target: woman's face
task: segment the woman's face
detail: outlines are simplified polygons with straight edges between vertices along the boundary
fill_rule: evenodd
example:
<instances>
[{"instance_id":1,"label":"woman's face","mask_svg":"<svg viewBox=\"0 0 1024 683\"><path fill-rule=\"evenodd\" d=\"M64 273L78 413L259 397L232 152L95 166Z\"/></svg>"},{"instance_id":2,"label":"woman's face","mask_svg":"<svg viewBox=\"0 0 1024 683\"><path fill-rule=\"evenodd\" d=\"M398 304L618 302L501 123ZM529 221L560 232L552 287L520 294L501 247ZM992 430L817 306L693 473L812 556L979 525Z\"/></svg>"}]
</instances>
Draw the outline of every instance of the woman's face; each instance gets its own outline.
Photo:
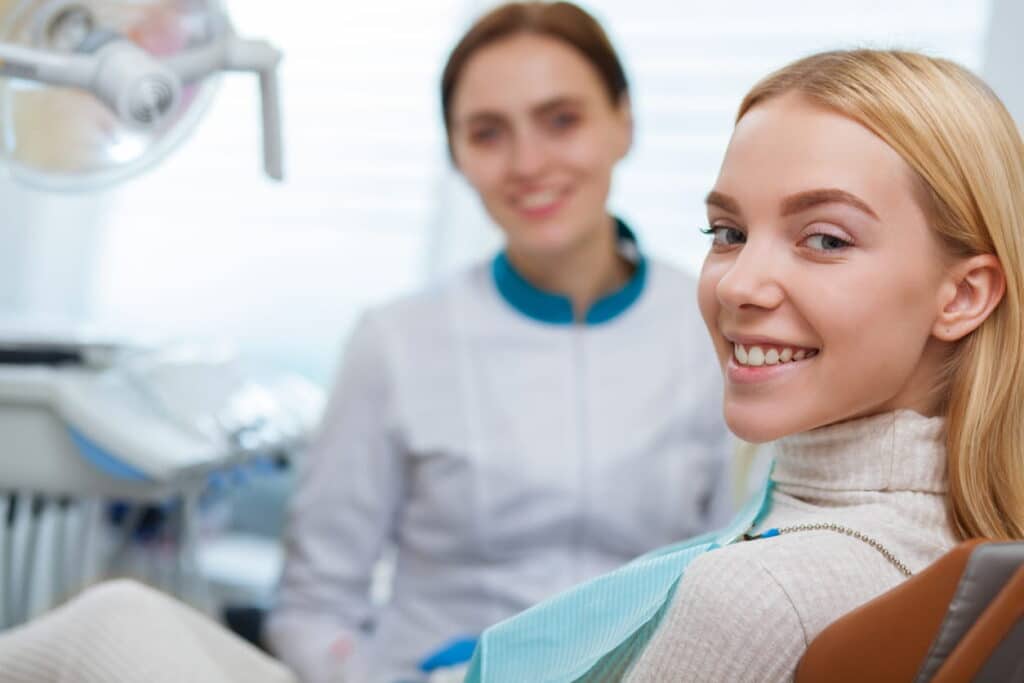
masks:
<instances>
[{"instance_id":1,"label":"woman's face","mask_svg":"<svg viewBox=\"0 0 1024 683\"><path fill-rule=\"evenodd\" d=\"M455 90L451 110L451 140L457 167L481 197L486 209L505 234L510 248L525 254L556 254L568 250L607 228L606 205L614 164L627 153L631 140L631 124L628 103L614 107L596 69L571 46L552 38L522 33L479 49L466 63Z\"/></svg>"},{"instance_id":2,"label":"woman's face","mask_svg":"<svg viewBox=\"0 0 1024 683\"><path fill-rule=\"evenodd\" d=\"M700 276L699 303L726 377L724 413L729 426L740 438L760 442L852 418L906 407L928 415L934 408L933 388L949 348L931 334L943 305L940 290L947 262L921 208L911 169L892 148L859 123L791 92L755 106L738 122L706 209L714 240Z\"/></svg>"}]
</instances>

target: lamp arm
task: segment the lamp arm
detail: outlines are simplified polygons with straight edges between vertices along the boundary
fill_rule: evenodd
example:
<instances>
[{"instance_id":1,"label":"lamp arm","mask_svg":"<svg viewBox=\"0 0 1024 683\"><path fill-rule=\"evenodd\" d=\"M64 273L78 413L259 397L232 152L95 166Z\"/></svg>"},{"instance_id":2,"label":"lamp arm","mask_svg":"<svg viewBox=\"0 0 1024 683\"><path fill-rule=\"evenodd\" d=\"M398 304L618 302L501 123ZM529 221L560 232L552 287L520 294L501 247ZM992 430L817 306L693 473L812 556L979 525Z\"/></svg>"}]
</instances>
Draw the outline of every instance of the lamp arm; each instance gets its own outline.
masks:
<instances>
[{"instance_id":1,"label":"lamp arm","mask_svg":"<svg viewBox=\"0 0 1024 683\"><path fill-rule=\"evenodd\" d=\"M94 78L97 67L95 56L61 53L31 48L0 42L0 76L28 80L53 85L89 88Z\"/></svg>"},{"instance_id":2,"label":"lamp arm","mask_svg":"<svg viewBox=\"0 0 1024 683\"><path fill-rule=\"evenodd\" d=\"M219 71L253 72L258 74L260 86L264 165L266 173L275 180L283 179L283 145L277 69L282 53L266 41L242 39L230 34L223 39L162 59L155 58L128 40L121 38L110 40L90 54L52 52L0 42L0 76L28 80L51 85L81 88L94 94L126 122L139 128L155 127L176 110L180 102L182 84L194 82Z\"/></svg>"},{"instance_id":3,"label":"lamp arm","mask_svg":"<svg viewBox=\"0 0 1024 683\"><path fill-rule=\"evenodd\" d=\"M53 85L80 88L91 92L107 105L125 122L137 128L152 128L162 124L177 108L180 102L181 81L173 72L129 40L118 38L105 42L94 53L63 53L36 49L0 42L0 75Z\"/></svg>"}]
</instances>

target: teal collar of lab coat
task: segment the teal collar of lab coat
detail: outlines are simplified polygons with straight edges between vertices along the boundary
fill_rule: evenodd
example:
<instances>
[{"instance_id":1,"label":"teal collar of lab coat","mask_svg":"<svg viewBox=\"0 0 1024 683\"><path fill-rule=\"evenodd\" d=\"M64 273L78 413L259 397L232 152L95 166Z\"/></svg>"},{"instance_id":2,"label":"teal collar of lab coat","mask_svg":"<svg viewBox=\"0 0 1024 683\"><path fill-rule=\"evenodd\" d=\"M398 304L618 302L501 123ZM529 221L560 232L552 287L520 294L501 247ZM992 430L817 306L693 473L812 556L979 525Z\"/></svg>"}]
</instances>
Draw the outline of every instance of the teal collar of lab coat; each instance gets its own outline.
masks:
<instances>
[{"instance_id":1,"label":"teal collar of lab coat","mask_svg":"<svg viewBox=\"0 0 1024 683\"><path fill-rule=\"evenodd\" d=\"M571 325L574 321L571 299L565 296L539 289L526 280L514 267L508 259L506 252L502 251L492 261L492 275L498 291L504 300L514 309L526 316L540 322L558 325ZM612 320L627 310L639 299L646 285L647 273L647 260L639 250L635 235L625 222L616 218L616 224L619 252L636 265L632 275L622 288L597 300L587 312L584 318L585 324L596 325Z\"/></svg>"}]
</instances>

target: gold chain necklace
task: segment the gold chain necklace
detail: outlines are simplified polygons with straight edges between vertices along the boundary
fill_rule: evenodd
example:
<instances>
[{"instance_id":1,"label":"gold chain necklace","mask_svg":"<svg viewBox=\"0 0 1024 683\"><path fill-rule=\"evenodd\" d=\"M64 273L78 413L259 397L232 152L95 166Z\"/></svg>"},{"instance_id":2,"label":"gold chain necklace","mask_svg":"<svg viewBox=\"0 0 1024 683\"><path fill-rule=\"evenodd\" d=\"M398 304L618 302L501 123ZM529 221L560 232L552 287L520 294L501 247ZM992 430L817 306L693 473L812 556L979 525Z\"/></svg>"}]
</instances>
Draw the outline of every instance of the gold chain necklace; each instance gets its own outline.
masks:
<instances>
[{"instance_id":1,"label":"gold chain necklace","mask_svg":"<svg viewBox=\"0 0 1024 683\"><path fill-rule=\"evenodd\" d=\"M912 572L889 550L876 540L848 527L834 523L811 523L778 528L771 528L757 535L744 534L744 540L753 540L773 537L782 534L816 530L826 530L844 534L865 543L873 548L892 564L906 577L912 576Z\"/></svg>"}]
</instances>

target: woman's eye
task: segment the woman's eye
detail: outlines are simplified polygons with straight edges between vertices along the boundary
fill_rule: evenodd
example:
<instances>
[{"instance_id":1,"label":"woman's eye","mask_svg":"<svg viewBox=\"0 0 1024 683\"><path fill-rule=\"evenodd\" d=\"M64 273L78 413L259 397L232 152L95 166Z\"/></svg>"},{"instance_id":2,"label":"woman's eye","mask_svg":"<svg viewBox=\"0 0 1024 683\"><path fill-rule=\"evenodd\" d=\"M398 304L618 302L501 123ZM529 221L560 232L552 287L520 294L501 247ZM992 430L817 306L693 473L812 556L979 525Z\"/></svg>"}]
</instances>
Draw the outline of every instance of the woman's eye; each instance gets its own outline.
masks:
<instances>
[{"instance_id":1,"label":"woman's eye","mask_svg":"<svg viewBox=\"0 0 1024 683\"><path fill-rule=\"evenodd\" d=\"M746 237L742 231L736 228L728 226L712 226L701 231L712 236L712 246L731 246L745 243Z\"/></svg>"},{"instance_id":2,"label":"woman's eye","mask_svg":"<svg viewBox=\"0 0 1024 683\"><path fill-rule=\"evenodd\" d=\"M827 252L839 251L852 245L847 241L829 234L815 234L810 236L805 240L805 244L810 248L816 251Z\"/></svg>"},{"instance_id":3,"label":"woman's eye","mask_svg":"<svg viewBox=\"0 0 1024 683\"><path fill-rule=\"evenodd\" d=\"M469 135L470 141L475 144L484 144L492 142L498 138L500 134L500 129L496 127L488 127L484 128L479 128L471 131Z\"/></svg>"},{"instance_id":4,"label":"woman's eye","mask_svg":"<svg viewBox=\"0 0 1024 683\"><path fill-rule=\"evenodd\" d=\"M552 116L550 120L550 124L553 129L559 130L563 130L571 128L579 121L579 117L577 114L570 112L561 112Z\"/></svg>"}]
</instances>

